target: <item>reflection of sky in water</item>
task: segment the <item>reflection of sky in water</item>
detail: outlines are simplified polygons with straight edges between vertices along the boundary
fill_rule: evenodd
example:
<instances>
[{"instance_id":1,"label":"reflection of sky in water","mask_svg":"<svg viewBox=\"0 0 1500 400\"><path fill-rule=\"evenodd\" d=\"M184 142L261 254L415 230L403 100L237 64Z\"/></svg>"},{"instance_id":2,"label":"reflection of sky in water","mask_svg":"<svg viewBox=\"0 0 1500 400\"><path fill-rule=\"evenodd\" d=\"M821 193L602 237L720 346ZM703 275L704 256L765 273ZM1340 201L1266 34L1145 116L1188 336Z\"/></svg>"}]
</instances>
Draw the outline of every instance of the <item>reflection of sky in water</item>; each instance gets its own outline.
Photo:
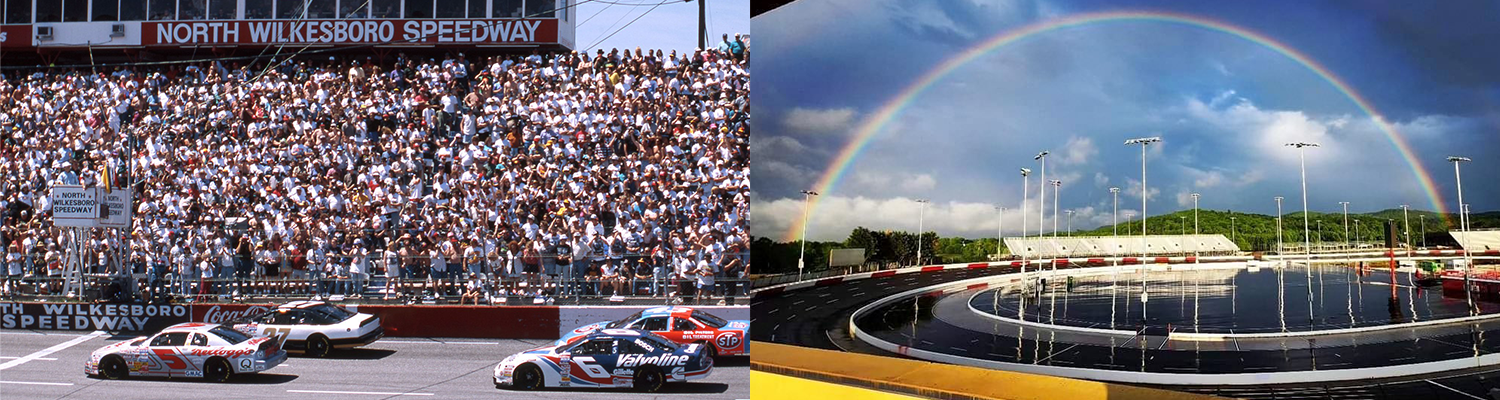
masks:
<instances>
[{"instance_id":1,"label":"reflection of sky in water","mask_svg":"<svg viewBox=\"0 0 1500 400\"><path fill-rule=\"evenodd\" d=\"M1305 267L1293 267L1284 269L1262 268L1252 272L1247 269L1224 269L1189 271L1152 271L1147 276L1150 289L1145 307L1152 327L1163 327L1169 324L1179 331L1192 331L1195 324L1200 332L1273 332L1282 330L1297 331L1377 325L1422 320L1467 316L1465 299L1461 297L1443 297L1440 288L1412 288L1409 274L1397 273L1397 302L1391 303L1390 274L1386 271L1373 271L1364 276L1355 275L1353 268L1316 264L1309 275ZM1097 328L1110 328L1112 317L1118 329L1136 329L1141 319L1141 274L1121 272L1117 282L1112 275L1076 277L1070 290L1065 276L1050 280L1039 297L1034 291L1025 299L1027 320ZM1016 318L1020 300L1015 290L1007 290L998 301L998 315ZM996 313L995 290L985 290L969 301L980 312ZM1483 312L1500 311L1500 304L1480 302ZM1284 283L1278 291L1278 280Z\"/></svg>"}]
</instances>

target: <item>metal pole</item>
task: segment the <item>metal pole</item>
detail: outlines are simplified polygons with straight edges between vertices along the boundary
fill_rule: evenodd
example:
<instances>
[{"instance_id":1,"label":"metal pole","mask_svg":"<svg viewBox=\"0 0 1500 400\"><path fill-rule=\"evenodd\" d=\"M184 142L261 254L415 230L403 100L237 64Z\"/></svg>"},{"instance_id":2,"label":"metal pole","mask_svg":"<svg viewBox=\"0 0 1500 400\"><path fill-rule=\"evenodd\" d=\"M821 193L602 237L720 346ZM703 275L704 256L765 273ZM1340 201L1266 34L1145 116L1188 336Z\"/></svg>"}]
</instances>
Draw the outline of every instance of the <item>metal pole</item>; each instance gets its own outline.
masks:
<instances>
[{"instance_id":1,"label":"metal pole","mask_svg":"<svg viewBox=\"0 0 1500 400\"><path fill-rule=\"evenodd\" d=\"M1348 224L1349 221L1348 216L1348 208L1349 202L1345 201L1346 202L1339 202L1343 209L1344 228L1345 248L1346 250L1352 247L1352 243L1350 240Z\"/></svg>"},{"instance_id":2,"label":"metal pole","mask_svg":"<svg viewBox=\"0 0 1500 400\"><path fill-rule=\"evenodd\" d=\"M1151 137L1147 138L1136 138L1125 141L1125 145L1141 144L1142 153L1142 179L1141 183L1142 189L1142 226L1141 249L1142 253L1141 268L1142 290L1142 315L1143 325L1147 320L1146 307L1146 303L1148 299L1148 284L1146 272L1146 263L1145 259L1148 255L1147 241L1146 236L1148 232L1147 227L1147 221L1148 217L1147 208L1147 200L1148 194L1146 176L1146 166L1147 146L1152 143L1161 141L1160 137Z\"/></svg>"},{"instance_id":3,"label":"metal pole","mask_svg":"<svg viewBox=\"0 0 1500 400\"><path fill-rule=\"evenodd\" d=\"M1284 250L1282 230L1282 220L1283 216L1282 207L1282 200L1285 199L1281 196L1274 197L1277 204L1277 216L1276 220L1277 224L1277 256L1284 256Z\"/></svg>"},{"instance_id":4,"label":"metal pole","mask_svg":"<svg viewBox=\"0 0 1500 400\"><path fill-rule=\"evenodd\" d=\"M1058 226L1059 222L1058 213L1059 211L1058 202L1060 195L1060 188L1061 180L1053 180L1049 182L1054 186L1054 223L1053 238L1057 237L1059 232Z\"/></svg>"},{"instance_id":5,"label":"metal pole","mask_svg":"<svg viewBox=\"0 0 1500 400\"><path fill-rule=\"evenodd\" d=\"M1112 226L1114 236L1118 236L1118 193L1120 189L1117 187L1112 187L1108 190L1112 193L1113 203L1113 228Z\"/></svg>"},{"instance_id":6,"label":"metal pole","mask_svg":"<svg viewBox=\"0 0 1500 400\"><path fill-rule=\"evenodd\" d=\"M1023 199L1021 211L1023 217L1022 226L1021 238L1024 242L1026 236L1027 220L1027 214L1025 209L1028 203L1029 177L1031 170L1021 167L1020 171L1023 177ZM1027 295L1025 289L1026 285L1025 274L1028 261L1023 252L1023 257L1021 263L1021 275L1023 278L1021 285L1022 290L1018 292L1020 308L1018 306L1018 319L1024 320L1025 303Z\"/></svg>"},{"instance_id":7,"label":"metal pole","mask_svg":"<svg viewBox=\"0 0 1500 400\"><path fill-rule=\"evenodd\" d=\"M1299 152L1299 156L1302 191L1302 200L1304 208L1304 235L1305 257L1309 273L1306 275L1307 281L1309 312L1309 319L1310 323L1315 319L1312 296L1311 267L1311 259L1309 211L1307 200L1307 191L1305 167L1305 147L1318 147L1317 143L1289 143L1288 146L1296 147Z\"/></svg>"},{"instance_id":8,"label":"metal pole","mask_svg":"<svg viewBox=\"0 0 1500 400\"><path fill-rule=\"evenodd\" d=\"M699 41L698 39L699 44L698 48L706 49L708 48L707 43L708 34L706 26L706 0L698 0L699 10L699 27L698 31Z\"/></svg>"},{"instance_id":9,"label":"metal pole","mask_svg":"<svg viewBox=\"0 0 1500 400\"><path fill-rule=\"evenodd\" d=\"M1464 206L1459 162L1472 161L1466 157L1451 156L1446 159L1454 164L1456 184L1457 184L1458 200L1460 207L1460 229L1463 234L1465 240L1467 240L1467 218ZM1465 261L1464 272L1464 285L1466 297L1471 315L1476 312L1472 297L1472 289L1470 285L1470 271L1473 271L1468 249L1463 246L1463 241L1460 241L1460 246L1463 251Z\"/></svg>"},{"instance_id":10,"label":"metal pole","mask_svg":"<svg viewBox=\"0 0 1500 400\"><path fill-rule=\"evenodd\" d=\"M999 211L999 216L997 225L997 240L996 257L998 261L1001 253L1001 249L1003 238L1003 218L1005 207L997 207Z\"/></svg>"},{"instance_id":11,"label":"metal pole","mask_svg":"<svg viewBox=\"0 0 1500 400\"><path fill-rule=\"evenodd\" d=\"M1068 222L1067 226L1069 234L1068 236L1072 237L1073 230L1071 226L1071 221L1074 214L1074 210L1068 210L1064 211L1068 214Z\"/></svg>"},{"instance_id":12,"label":"metal pole","mask_svg":"<svg viewBox=\"0 0 1500 400\"><path fill-rule=\"evenodd\" d=\"M808 217L810 197L817 194L816 192L809 190L804 190L800 192L804 195L804 214L802 231L801 250L800 249L798 264L799 280L800 282L805 266L805 256L806 234L807 225L809 224Z\"/></svg>"},{"instance_id":13,"label":"metal pole","mask_svg":"<svg viewBox=\"0 0 1500 400\"><path fill-rule=\"evenodd\" d=\"M1034 160L1040 161L1041 165L1040 176L1040 182L1043 186L1040 192L1038 216L1038 236L1041 237L1044 231L1045 209L1045 186L1047 182L1045 174L1046 166L1046 157L1049 153L1049 151L1042 151L1035 156Z\"/></svg>"},{"instance_id":14,"label":"metal pole","mask_svg":"<svg viewBox=\"0 0 1500 400\"><path fill-rule=\"evenodd\" d=\"M917 235L917 257L916 261L917 265L921 265L922 261L922 249L924 230L923 226L925 215L925 206L928 202L928 200L922 199L917 199L916 202L920 204L919 219L919 227Z\"/></svg>"}]
</instances>

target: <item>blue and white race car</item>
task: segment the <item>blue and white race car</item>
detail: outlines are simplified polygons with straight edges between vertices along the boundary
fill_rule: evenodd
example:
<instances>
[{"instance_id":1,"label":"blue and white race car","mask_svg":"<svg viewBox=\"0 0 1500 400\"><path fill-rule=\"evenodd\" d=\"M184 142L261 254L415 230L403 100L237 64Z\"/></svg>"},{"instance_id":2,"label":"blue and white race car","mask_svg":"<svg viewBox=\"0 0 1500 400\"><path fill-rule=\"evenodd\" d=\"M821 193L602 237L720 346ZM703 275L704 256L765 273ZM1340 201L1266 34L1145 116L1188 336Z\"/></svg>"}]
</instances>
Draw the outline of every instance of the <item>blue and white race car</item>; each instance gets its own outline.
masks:
<instances>
[{"instance_id":1,"label":"blue and white race car","mask_svg":"<svg viewBox=\"0 0 1500 400\"><path fill-rule=\"evenodd\" d=\"M705 347L698 344L680 345L648 331L619 329L604 329L560 344L534 349L507 357L495 367L493 381L498 389L508 384L511 388L526 390L547 387L630 388L650 392L659 391L665 383L694 380L708 376L712 368L713 358L707 355Z\"/></svg>"}]
</instances>

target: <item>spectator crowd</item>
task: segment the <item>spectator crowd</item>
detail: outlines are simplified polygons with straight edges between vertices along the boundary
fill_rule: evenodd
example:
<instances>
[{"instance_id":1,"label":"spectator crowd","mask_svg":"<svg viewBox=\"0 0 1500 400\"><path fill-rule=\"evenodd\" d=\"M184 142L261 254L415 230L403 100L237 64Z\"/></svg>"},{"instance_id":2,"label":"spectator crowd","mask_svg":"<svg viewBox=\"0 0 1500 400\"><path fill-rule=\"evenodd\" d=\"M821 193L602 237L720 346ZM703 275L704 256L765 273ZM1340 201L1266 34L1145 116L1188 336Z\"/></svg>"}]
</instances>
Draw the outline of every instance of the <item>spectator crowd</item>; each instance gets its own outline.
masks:
<instances>
[{"instance_id":1,"label":"spectator crowd","mask_svg":"<svg viewBox=\"0 0 1500 400\"><path fill-rule=\"evenodd\" d=\"M361 56L306 56L246 64L212 62L154 67L26 71L8 70L0 83L0 208L5 215L0 234L6 257L6 294L29 278L60 275L75 243L82 244L84 273L143 274L146 293L180 295L281 293L445 297L467 301L497 296L742 295L748 259L748 54L741 44L691 52L627 50L500 55L471 60L460 52L428 58L399 55L392 64ZM107 183L135 190L134 220L131 229L90 229L82 237L52 225L50 188L64 183L98 187ZM59 291L54 282L40 285L43 292Z\"/></svg>"}]
</instances>

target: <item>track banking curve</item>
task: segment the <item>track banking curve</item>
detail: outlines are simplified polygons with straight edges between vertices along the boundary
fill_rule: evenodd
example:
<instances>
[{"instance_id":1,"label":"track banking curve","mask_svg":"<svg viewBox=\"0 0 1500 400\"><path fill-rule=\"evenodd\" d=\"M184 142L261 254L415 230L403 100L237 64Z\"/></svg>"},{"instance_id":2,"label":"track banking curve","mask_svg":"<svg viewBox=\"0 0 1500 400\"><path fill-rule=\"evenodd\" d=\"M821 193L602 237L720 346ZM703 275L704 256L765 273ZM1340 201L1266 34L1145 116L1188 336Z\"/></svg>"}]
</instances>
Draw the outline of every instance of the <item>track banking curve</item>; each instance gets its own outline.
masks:
<instances>
[{"instance_id":1,"label":"track banking curve","mask_svg":"<svg viewBox=\"0 0 1500 400\"><path fill-rule=\"evenodd\" d=\"M1019 272L1019 268L1012 265L967 264L916 268L825 278L818 281L764 289L757 292L752 303L752 320L758 328L751 334L753 340L896 357L904 356L877 348L852 337L848 327L851 316L860 308L898 293L970 279ZM1478 367L1419 376L1369 380L1241 386L1205 385L1140 385L1248 398L1441 398L1445 397L1471 399L1475 396L1487 397L1490 389L1500 384L1500 369L1492 364ZM998 339L943 323L935 317L916 326L919 331L928 328L939 329L944 332L961 331L950 344L924 343L929 348L959 349L979 343L987 348ZM1446 353L1474 343L1454 344L1448 340L1462 340L1443 336L1444 341L1417 339L1411 341L1406 351L1443 348ZM1390 361L1380 357L1394 347L1367 345L1358 351L1368 364ZM1343 357L1327 349L1303 350L1305 357ZM1481 354L1492 354L1495 349L1496 341L1477 337ZM1067 353L1071 344L1057 343L1057 354ZM1032 341L1030 346L1046 346L1050 352L1052 344ZM1014 349L1016 338L1006 338ZM1396 360L1397 364L1412 360Z\"/></svg>"}]
</instances>

